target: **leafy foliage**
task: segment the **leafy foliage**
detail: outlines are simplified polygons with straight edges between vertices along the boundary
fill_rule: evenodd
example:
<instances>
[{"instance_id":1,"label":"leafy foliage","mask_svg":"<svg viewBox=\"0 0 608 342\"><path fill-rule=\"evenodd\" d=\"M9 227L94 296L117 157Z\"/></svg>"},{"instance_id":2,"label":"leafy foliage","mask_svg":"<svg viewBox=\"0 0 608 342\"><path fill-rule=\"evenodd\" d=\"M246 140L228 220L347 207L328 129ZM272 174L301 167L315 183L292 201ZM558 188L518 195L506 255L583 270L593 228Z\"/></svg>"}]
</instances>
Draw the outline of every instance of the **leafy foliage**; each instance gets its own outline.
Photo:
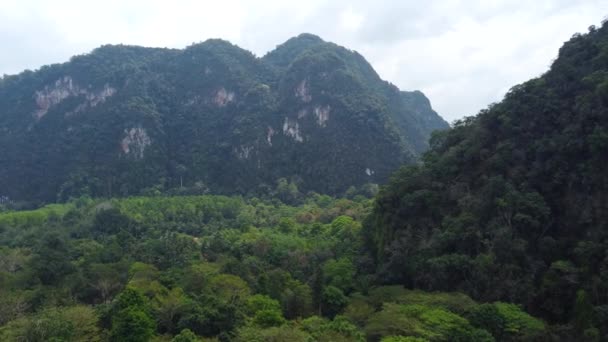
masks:
<instances>
[{"instance_id":1,"label":"leafy foliage","mask_svg":"<svg viewBox=\"0 0 608 342\"><path fill-rule=\"evenodd\" d=\"M396 286L380 287L374 285L371 262L364 251L360 233L361 222L374 204L372 200L360 197L355 200L337 199L324 195L311 195L298 206L290 206L277 201L206 195L171 197L137 197L107 200L82 200L39 210L0 213L0 222L6 222L0 233L0 338L8 341L26 338L33 340L147 341L152 340L198 341L209 339L244 341L353 341L376 340L394 333L382 321L383 315L392 314L397 322L406 321L426 329L448 329L440 336L452 336L463 329L465 336L476 336L476 327L488 329L484 320L466 320L480 305L462 293L428 293ZM532 318L505 308L503 316L510 317L510 331L525 333L535 331ZM391 307L417 307L415 314L389 311ZM400 331L401 335L421 336L417 331ZM586 317L587 310L581 305L581 317ZM446 320L434 321L436 314Z\"/></svg>"},{"instance_id":2,"label":"leafy foliage","mask_svg":"<svg viewBox=\"0 0 608 342\"><path fill-rule=\"evenodd\" d=\"M605 92L608 79L608 23L599 28L591 27L587 34L574 36L561 49L550 70L542 76L512 88L503 101L455 124L452 130L433 135L430 151L424 156L422 165L404 167L381 190L373 212L364 226L365 244L377 262L377 272L381 282L428 290L464 292L476 300L513 302L561 327L558 334L580 340L587 328L595 336L592 310L606 305L607 221L606 141L604 132L608 129L608 103ZM504 329L533 335L542 330L541 325L521 318L532 325L523 328L510 310L520 312L509 304L494 304L498 307L485 307L478 318L486 321L493 334ZM608 332L605 326L600 328L602 337ZM505 316L515 321L504 322Z\"/></svg>"}]
</instances>

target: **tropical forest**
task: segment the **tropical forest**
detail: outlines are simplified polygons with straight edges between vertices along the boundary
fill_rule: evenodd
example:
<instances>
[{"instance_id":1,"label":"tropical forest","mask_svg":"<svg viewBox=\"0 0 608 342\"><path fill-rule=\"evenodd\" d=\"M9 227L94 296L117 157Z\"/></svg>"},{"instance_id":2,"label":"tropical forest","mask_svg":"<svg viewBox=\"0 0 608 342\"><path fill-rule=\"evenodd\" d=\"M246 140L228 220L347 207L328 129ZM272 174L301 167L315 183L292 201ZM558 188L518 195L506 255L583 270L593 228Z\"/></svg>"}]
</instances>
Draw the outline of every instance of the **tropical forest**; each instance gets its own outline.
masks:
<instances>
[{"instance_id":1,"label":"tropical forest","mask_svg":"<svg viewBox=\"0 0 608 342\"><path fill-rule=\"evenodd\" d=\"M361 54L307 33L292 38L261 57L224 40L212 39L180 49L108 44L64 62L5 76L0 81L0 341L318 342L608 341L608 21L571 36L542 75L512 87L500 101L448 125L421 91L404 91L381 78Z\"/></svg>"}]
</instances>

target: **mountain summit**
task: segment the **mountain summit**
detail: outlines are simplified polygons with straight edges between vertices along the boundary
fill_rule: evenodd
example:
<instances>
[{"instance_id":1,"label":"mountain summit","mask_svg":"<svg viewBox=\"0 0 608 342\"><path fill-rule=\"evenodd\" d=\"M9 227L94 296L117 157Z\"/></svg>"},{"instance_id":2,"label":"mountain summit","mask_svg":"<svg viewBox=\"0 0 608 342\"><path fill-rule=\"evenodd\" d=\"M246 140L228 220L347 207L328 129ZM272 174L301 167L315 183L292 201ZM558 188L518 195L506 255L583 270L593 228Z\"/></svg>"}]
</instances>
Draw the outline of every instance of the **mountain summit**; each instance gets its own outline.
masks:
<instances>
[{"instance_id":1,"label":"mountain summit","mask_svg":"<svg viewBox=\"0 0 608 342\"><path fill-rule=\"evenodd\" d=\"M431 108L429 100L419 91L405 92L381 79L367 61L359 54L310 34L302 34L285 42L261 58L226 41L215 39L192 45L182 50L106 45L66 62L3 78L0 83L0 195L11 199L49 201L83 195L100 196L130 195L173 188L203 188L222 193L255 193L275 186L278 179L287 178L301 189L333 194L343 192L350 186L381 182L402 163L413 162L427 147L431 131L448 128L447 123Z\"/></svg>"}]
</instances>

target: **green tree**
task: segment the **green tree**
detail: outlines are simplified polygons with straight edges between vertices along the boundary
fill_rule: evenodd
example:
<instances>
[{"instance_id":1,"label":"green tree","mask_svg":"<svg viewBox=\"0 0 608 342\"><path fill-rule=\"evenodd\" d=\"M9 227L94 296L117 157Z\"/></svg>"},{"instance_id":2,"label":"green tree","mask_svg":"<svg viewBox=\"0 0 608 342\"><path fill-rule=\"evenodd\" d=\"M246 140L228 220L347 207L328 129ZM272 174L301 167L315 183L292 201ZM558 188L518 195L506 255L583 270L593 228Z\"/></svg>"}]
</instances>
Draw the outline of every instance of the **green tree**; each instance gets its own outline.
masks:
<instances>
[{"instance_id":1,"label":"green tree","mask_svg":"<svg viewBox=\"0 0 608 342\"><path fill-rule=\"evenodd\" d=\"M324 288L323 292L322 303L322 311L324 315L332 318L336 315L341 312L343 308L347 305L348 299L339 288L330 285Z\"/></svg>"},{"instance_id":2,"label":"green tree","mask_svg":"<svg viewBox=\"0 0 608 342\"><path fill-rule=\"evenodd\" d=\"M155 314L160 330L166 332L173 333L177 324L187 305L187 298L182 289L178 287L172 289L165 295L157 296L154 301L153 305Z\"/></svg>"},{"instance_id":3,"label":"green tree","mask_svg":"<svg viewBox=\"0 0 608 342\"><path fill-rule=\"evenodd\" d=\"M122 309L113 316L112 324L111 337L113 341L138 342L148 342L154 334L156 325L150 315L141 308L135 306Z\"/></svg>"},{"instance_id":4,"label":"green tree","mask_svg":"<svg viewBox=\"0 0 608 342\"><path fill-rule=\"evenodd\" d=\"M114 341L148 341L154 335L156 328L156 323L151 316L148 299L142 295L139 291L133 288L128 287L120 293L113 305L111 336Z\"/></svg>"},{"instance_id":5,"label":"green tree","mask_svg":"<svg viewBox=\"0 0 608 342\"><path fill-rule=\"evenodd\" d=\"M264 295L257 294L248 298L247 300L246 307L247 312L253 319L254 323L262 327L267 328L273 326L278 326L284 323L285 321L282 314L280 303L276 300Z\"/></svg>"},{"instance_id":6,"label":"green tree","mask_svg":"<svg viewBox=\"0 0 608 342\"><path fill-rule=\"evenodd\" d=\"M45 309L31 316L19 318L10 322L0 330L0 338L4 341L30 341L34 342L57 341L101 341L101 335L98 326L98 321L97 316L93 308L86 306L72 306L74 307L56 308Z\"/></svg>"},{"instance_id":7,"label":"green tree","mask_svg":"<svg viewBox=\"0 0 608 342\"><path fill-rule=\"evenodd\" d=\"M239 304L246 301L250 294L250 289L246 282L237 276L228 274L220 274L212 279L210 286L214 294L227 303L232 304Z\"/></svg>"},{"instance_id":8,"label":"green tree","mask_svg":"<svg viewBox=\"0 0 608 342\"><path fill-rule=\"evenodd\" d=\"M70 247L68 242L62 237L56 233L48 233L40 240L34 250L34 255L30 262L32 268L43 284L48 285L53 285L57 283L64 277L74 271L74 267L70 261Z\"/></svg>"},{"instance_id":9,"label":"green tree","mask_svg":"<svg viewBox=\"0 0 608 342\"><path fill-rule=\"evenodd\" d=\"M296 280L292 280L288 284L286 289L281 293L281 302L284 314L286 318L291 319L309 316L312 312L312 292L309 286Z\"/></svg>"},{"instance_id":10,"label":"green tree","mask_svg":"<svg viewBox=\"0 0 608 342\"><path fill-rule=\"evenodd\" d=\"M325 283L331 286L338 288L347 294L353 287L353 280L355 277L356 270L352 262L346 258L341 258L337 260L331 259L326 262L323 267L323 274L325 278Z\"/></svg>"},{"instance_id":11,"label":"green tree","mask_svg":"<svg viewBox=\"0 0 608 342\"><path fill-rule=\"evenodd\" d=\"M199 341L198 337L190 330L188 329L183 329L182 331L171 340L171 342L194 342Z\"/></svg>"}]
</instances>

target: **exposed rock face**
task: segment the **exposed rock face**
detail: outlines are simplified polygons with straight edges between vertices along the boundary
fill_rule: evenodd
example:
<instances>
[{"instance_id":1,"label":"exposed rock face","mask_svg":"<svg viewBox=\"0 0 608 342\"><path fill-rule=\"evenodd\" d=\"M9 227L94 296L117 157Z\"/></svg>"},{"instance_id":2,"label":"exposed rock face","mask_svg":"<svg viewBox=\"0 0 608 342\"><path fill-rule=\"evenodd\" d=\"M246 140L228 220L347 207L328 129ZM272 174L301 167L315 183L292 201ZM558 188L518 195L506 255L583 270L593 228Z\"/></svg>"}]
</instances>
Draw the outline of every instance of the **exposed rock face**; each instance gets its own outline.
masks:
<instances>
[{"instance_id":1,"label":"exposed rock face","mask_svg":"<svg viewBox=\"0 0 608 342\"><path fill-rule=\"evenodd\" d=\"M88 101L91 107L95 107L97 104L105 102L107 98L112 96L116 93L116 89L109 86L109 84L105 84L103 88L103 89L96 93L88 93L87 91L86 96Z\"/></svg>"},{"instance_id":2,"label":"exposed rock face","mask_svg":"<svg viewBox=\"0 0 608 342\"><path fill-rule=\"evenodd\" d=\"M223 87L221 87L215 94L213 98L213 103L218 106L220 107L224 107L225 106L229 103L234 101L235 99L235 93L230 91L228 91Z\"/></svg>"},{"instance_id":3,"label":"exposed rock face","mask_svg":"<svg viewBox=\"0 0 608 342\"><path fill-rule=\"evenodd\" d=\"M269 146L272 146L272 137L274 136L275 132L273 128L269 126L267 128L267 132L266 139Z\"/></svg>"},{"instance_id":4,"label":"exposed rock face","mask_svg":"<svg viewBox=\"0 0 608 342\"><path fill-rule=\"evenodd\" d=\"M122 152L126 155L130 155L137 159L143 159L145 150L152 142L145 129L141 127L134 127L129 129L125 129L124 133L125 135L121 142L121 146Z\"/></svg>"},{"instance_id":5,"label":"exposed rock face","mask_svg":"<svg viewBox=\"0 0 608 342\"><path fill-rule=\"evenodd\" d=\"M252 146L242 145L237 148L233 149L236 155L239 160L249 159L251 154L254 149L254 147Z\"/></svg>"},{"instance_id":6,"label":"exposed rock face","mask_svg":"<svg viewBox=\"0 0 608 342\"><path fill-rule=\"evenodd\" d=\"M297 98L298 98L305 103L308 103L312 101L312 96L310 95L310 91L307 80L302 80L297 87L295 91L295 94Z\"/></svg>"},{"instance_id":7,"label":"exposed rock face","mask_svg":"<svg viewBox=\"0 0 608 342\"><path fill-rule=\"evenodd\" d=\"M47 86L41 91L36 91L34 98L38 107L38 109L34 112L34 116L39 119L45 115L51 107L58 104L65 99L71 96L77 95L81 90L76 86L75 88L71 77L65 76L54 83L53 85Z\"/></svg>"},{"instance_id":8,"label":"exposed rock face","mask_svg":"<svg viewBox=\"0 0 608 342\"><path fill-rule=\"evenodd\" d=\"M283 126L283 134L288 136L292 138L296 141L299 142L303 142L303 138L300 131L300 127L298 121L296 120L292 120L286 117L285 118Z\"/></svg>"},{"instance_id":9,"label":"exposed rock face","mask_svg":"<svg viewBox=\"0 0 608 342\"><path fill-rule=\"evenodd\" d=\"M75 96L84 95L86 100L85 103L79 104L73 111L66 113L69 114L80 112L88 107L94 107L116 93L116 89L107 84L100 90L96 92L85 89L76 84L70 76L65 76L55 81L53 85L48 85L42 90L35 92L34 97L38 109L33 114L36 119L43 118L53 106L57 105L67 98Z\"/></svg>"},{"instance_id":10,"label":"exposed rock face","mask_svg":"<svg viewBox=\"0 0 608 342\"><path fill-rule=\"evenodd\" d=\"M326 105L324 106L316 106L313 111L317 121L318 125L322 127L326 127L327 121L329 120L329 116L331 108L330 106Z\"/></svg>"}]
</instances>

